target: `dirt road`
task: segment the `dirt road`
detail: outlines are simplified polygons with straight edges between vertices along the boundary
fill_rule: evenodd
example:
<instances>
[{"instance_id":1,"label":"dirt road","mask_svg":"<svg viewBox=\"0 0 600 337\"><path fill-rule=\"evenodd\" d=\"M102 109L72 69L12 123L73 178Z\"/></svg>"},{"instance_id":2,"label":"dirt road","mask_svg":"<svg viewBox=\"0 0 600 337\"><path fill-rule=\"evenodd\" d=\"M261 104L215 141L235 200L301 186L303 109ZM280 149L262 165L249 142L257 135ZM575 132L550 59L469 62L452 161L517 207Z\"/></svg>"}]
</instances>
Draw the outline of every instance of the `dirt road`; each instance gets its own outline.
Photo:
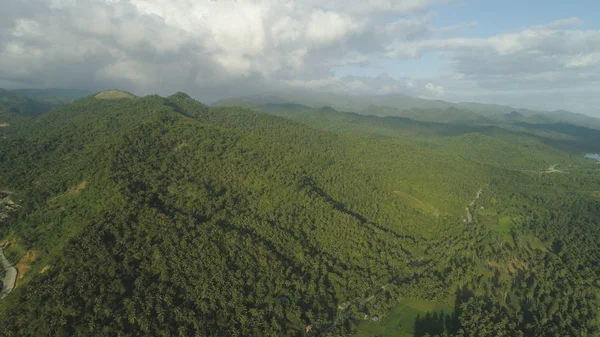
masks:
<instances>
[{"instance_id":1,"label":"dirt road","mask_svg":"<svg viewBox=\"0 0 600 337\"><path fill-rule=\"evenodd\" d=\"M471 212L470 207L474 207L476 202L480 197L483 190L481 188L477 193L476 198L470 203L468 207L466 207L468 223L471 224L473 221L473 216Z\"/></svg>"},{"instance_id":2,"label":"dirt road","mask_svg":"<svg viewBox=\"0 0 600 337\"><path fill-rule=\"evenodd\" d=\"M17 274L17 270L6 258L4 254L4 247L0 247L0 261L5 272L5 277L4 277L2 290L0 292L0 299L1 299L8 295L14 288L16 282Z\"/></svg>"}]
</instances>

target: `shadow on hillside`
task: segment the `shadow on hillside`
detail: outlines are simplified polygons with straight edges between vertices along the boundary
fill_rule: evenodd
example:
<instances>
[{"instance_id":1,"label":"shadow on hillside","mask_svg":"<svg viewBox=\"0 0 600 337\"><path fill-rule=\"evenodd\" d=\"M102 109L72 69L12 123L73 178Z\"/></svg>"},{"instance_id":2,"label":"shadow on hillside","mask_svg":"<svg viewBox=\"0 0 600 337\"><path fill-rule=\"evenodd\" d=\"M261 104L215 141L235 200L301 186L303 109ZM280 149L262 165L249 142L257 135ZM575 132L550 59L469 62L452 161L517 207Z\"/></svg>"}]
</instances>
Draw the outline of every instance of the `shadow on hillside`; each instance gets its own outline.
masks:
<instances>
[{"instance_id":1,"label":"shadow on hillside","mask_svg":"<svg viewBox=\"0 0 600 337\"><path fill-rule=\"evenodd\" d=\"M414 337L421 337L427 334L432 335L441 335L445 332L448 334L453 334L458 330L461 311L460 307L462 303L466 302L473 294L467 287L456 288L456 293L453 313L447 313L443 311L439 311L429 312L424 315L418 315L414 324Z\"/></svg>"}]
</instances>

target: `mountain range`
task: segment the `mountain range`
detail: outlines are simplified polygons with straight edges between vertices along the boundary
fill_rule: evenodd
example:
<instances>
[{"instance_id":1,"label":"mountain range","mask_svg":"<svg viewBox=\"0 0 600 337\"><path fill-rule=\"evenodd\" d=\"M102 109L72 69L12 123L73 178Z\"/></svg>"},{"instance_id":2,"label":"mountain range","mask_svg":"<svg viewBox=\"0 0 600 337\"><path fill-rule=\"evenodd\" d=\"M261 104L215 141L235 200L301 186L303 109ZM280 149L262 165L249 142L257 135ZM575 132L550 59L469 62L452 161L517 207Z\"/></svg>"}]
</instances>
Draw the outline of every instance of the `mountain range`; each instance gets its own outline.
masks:
<instances>
[{"instance_id":1,"label":"mountain range","mask_svg":"<svg viewBox=\"0 0 600 337\"><path fill-rule=\"evenodd\" d=\"M423 121L435 121L481 123L502 123L521 122L547 124L552 123L566 123L600 129L600 119L577 113L562 110L552 111L538 111L526 109L519 109L508 106L467 102L453 103L440 100L431 100L399 94L368 96L351 96L329 93L316 93L300 91L287 91L222 99L213 104L219 106L240 106L257 109L270 104L297 104L315 108L328 106L340 111L355 112L360 114L380 116L406 117Z\"/></svg>"}]
</instances>

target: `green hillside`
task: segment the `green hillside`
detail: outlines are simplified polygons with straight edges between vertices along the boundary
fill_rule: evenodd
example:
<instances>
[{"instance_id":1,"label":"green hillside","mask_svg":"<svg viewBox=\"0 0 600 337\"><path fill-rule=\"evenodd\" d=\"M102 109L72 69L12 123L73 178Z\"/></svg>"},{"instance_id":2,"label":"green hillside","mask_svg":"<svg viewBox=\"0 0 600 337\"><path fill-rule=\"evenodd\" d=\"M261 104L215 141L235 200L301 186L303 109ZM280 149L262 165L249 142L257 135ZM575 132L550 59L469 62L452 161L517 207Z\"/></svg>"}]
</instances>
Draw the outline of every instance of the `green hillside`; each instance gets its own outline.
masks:
<instances>
[{"instance_id":1,"label":"green hillside","mask_svg":"<svg viewBox=\"0 0 600 337\"><path fill-rule=\"evenodd\" d=\"M566 124L539 124L517 123L510 125L479 125L475 124L421 121L403 117L385 117L365 116L354 113L339 112L330 108L314 109L291 109L284 105L271 105L262 107L260 111L290 119L319 129L346 134L378 136L407 139L429 148L435 148L471 160L475 159L479 162L507 168L530 170L542 169L554 164L569 164L573 157L580 157L587 153L600 152L600 131Z\"/></svg>"},{"instance_id":2,"label":"green hillside","mask_svg":"<svg viewBox=\"0 0 600 337\"><path fill-rule=\"evenodd\" d=\"M99 99L96 94L11 126L10 134L0 140L0 190L12 191L10 198L20 206L0 223L0 243L8 243L7 256L21 271L16 290L0 302L0 336L306 336L305 327L311 323L316 336L414 335L491 336L545 336L594 335L599 333L599 289L600 167L577 152L594 148L595 132L554 126L532 128L525 124L506 128L364 116L282 102L262 106L269 114L238 107L209 107L180 92L167 98L154 95L132 99ZM542 173L551 165L557 165L554 173Z\"/></svg>"}]
</instances>

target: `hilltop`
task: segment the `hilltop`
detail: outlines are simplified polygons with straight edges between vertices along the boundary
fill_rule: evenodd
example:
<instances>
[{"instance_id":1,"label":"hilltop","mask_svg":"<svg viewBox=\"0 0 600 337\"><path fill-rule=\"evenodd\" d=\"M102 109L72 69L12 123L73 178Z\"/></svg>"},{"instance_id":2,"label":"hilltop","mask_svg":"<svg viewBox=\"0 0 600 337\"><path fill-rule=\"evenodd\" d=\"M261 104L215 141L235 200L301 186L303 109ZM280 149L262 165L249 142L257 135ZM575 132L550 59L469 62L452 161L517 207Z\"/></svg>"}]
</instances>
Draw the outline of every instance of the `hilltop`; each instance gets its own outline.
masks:
<instances>
[{"instance_id":1,"label":"hilltop","mask_svg":"<svg viewBox=\"0 0 600 337\"><path fill-rule=\"evenodd\" d=\"M136 96L128 92L124 91L111 89L112 90L106 90L98 93L92 96L98 99L131 99L136 97Z\"/></svg>"}]
</instances>

